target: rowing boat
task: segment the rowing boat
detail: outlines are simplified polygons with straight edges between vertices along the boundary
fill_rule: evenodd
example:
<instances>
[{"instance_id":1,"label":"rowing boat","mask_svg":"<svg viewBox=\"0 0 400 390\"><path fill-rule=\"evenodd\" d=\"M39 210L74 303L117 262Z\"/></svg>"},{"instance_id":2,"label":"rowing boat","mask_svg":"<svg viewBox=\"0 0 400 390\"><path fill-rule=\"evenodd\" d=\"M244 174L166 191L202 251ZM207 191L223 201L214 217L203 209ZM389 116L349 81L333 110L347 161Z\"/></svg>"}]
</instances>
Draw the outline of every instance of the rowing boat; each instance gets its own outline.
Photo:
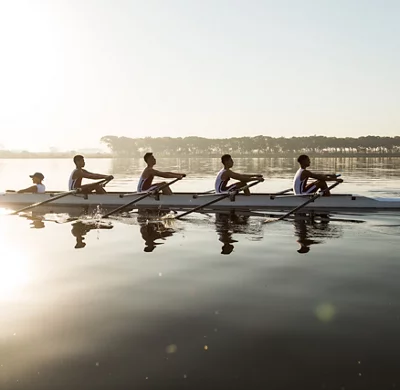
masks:
<instances>
[{"instance_id":1,"label":"rowing boat","mask_svg":"<svg viewBox=\"0 0 400 390\"><path fill-rule=\"evenodd\" d=\"M210 206L208 210L290 210L302 204L309 199L312 195L280 195L264 193L256 193L249 196L239 194L232 198L226 198ZM382 210L400 210L400 198L374 198L349 194L335 194L329 197L321 197L304 207L309 210L330 210L334 211L351 210L377 211ZM208 194L197 196L193 193L181 193L170 195L149 196L131 207L151 209L190 209L204 204L215 198L221 194ZM74 194L55 200L51 204L55 206L85 206L116 207L126 204L143 195L143 193L128 194L121 192L109 192L105 194L92 194L86 195ZM60 192L47 192L43 194L33 194L10 192L0 193L0 207L14 209L18 206L44 201L60 194Z\"/></svg>"}]
</instances>

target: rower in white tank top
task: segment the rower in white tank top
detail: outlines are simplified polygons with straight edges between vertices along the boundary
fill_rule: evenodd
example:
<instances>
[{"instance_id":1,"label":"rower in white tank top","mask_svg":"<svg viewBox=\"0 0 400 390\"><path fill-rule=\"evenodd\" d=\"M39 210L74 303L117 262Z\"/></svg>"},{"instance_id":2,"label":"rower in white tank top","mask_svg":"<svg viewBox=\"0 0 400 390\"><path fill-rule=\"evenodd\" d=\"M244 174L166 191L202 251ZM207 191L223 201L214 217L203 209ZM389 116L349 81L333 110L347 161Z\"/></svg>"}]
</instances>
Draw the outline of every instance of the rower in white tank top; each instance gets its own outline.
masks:
<instances>
[{"instance_id":1,"label":"rower in white tank top","mask_svg":"<svg viewBox=\"0 0 400 390\"><path fill-rule=\"evenodd\" d=\"M69 178L68 184L68 188L70 191L81 187L82 178L73 179L73 176L77 169L74 169L71 174Z\"/></svg>"},{"instance_id":2,"label":"rower in white tank top","mask_svg":"<svg viewBox=\"0 0 400 390\"><path fill-rule=\"evenodd\" d=\"M224 167L223 169L221 169L217 175L215 183L215 192L218 193L227 193L227 192L236 188L236 184L233 184L229 186L227 186L228 181L229 183L230 178L226 179L228 180L224 180L223 181L222 176L226 170Z\"/></svg>"},{"instance_id":3,"label":"rower in white tank top","mask_svg":"<svg viewBox=\"0 0 400 390\"><path fill-rule=\"evenodd\" d=\"M315 185L311 185L308 189L307 186L307 182L308 178L301 180L301 176L304 170L303 168L299 168L294 177L293 184L293 191L295 195L299 195L312 193L316 192L317 188L317 186Z\"/></svg>"}]
</instances>

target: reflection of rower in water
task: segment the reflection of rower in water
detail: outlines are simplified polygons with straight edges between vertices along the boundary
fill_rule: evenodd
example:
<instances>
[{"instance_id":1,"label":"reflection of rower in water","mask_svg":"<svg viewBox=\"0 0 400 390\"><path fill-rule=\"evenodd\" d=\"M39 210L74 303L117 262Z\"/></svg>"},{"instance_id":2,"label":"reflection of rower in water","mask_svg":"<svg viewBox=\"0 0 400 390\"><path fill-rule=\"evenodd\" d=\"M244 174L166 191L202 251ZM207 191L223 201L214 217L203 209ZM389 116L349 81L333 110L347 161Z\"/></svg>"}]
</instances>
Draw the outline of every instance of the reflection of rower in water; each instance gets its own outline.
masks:
<instances>
[{"instance_id":1,"label":"reflection of rower in water","mask_svg":"<svg viewBox=\"0 0 400 390\"><path fill-rule=\"evenodd\" d=\"M147 210L139 211L137 220L140 226L140 232L145 243L144 252L151 252L155 249L157 245L162 245L163 243L154 242L159 239L165 240L167 236L168 237L172 236L175 231L171 228L166 226L164 222L159 221L159 215L156 213L152 213ZM155 219L153 220L151 219L152 215Z\"/></svg>"},{"instance_id":2,"label":"reflection of rower in water","mask_svg":"<svg viewBox=\"0 0 400 390\"><path fill-rule=\"evenodd\" d=\"M159 186L167 184L164 182L153 183L154 177L171 178L182 178L186 176L186 175L182 173L166 172L162 172L154 169L154 165L156 165L156 160L152 153L149 152L144 155L144 159L148 166L143 170L137 188L137 192L142 192L156 190ZM161 191L165 195L171 195L172 192L169 186L165 186Z\"/></svg>"},{"instance_id":3,"label":"reflection of rower in water","mask_svg":"<svg viewBox=\"0 0 400 390\"><path fill-rule=\"evenodd\" d=\"M85 237L84 237L90 230L99 229L110 229L114 227L110 224L107 224L101 223L97 221L86 222L80 221L76 221L78 222L73 223L71 232L74 237L76 237L76 242L75 249L85 248L86 244L84 241Z\"/></svg>"},{"instance_id":4,"label":"reflection of rower in water","mask_svg":"<svg viewBox=\"0 0 400 390\"><path fill-rule=\"evenodd\" d=\"M216 213L215 218L216 227L216 231L219 237L219 241L223 243L221 250L221 254L228 255L232 253L234 248L233 243L239 242L232 238L232 234L243 231L239 227L239 225L243 226L248 224L249 216L242 216L235 214Z\"/></svg>"},{"instance_id":5,"label":"reflection of rower in water","mask_svg":"<svg viewBox=\"0 0 400 390\"><path fill-rule=\"evenodd\" d=\"M310 233L308 229L307 223L311 223L313 222L304 215L300 213L294 215L294 220L295 234L298 238L296 243L299 243L300 247L297 251L298 253L303 254L310 252L310 246L314 244L318 244L322 241L314 240L310 237Z\"/></svg>"},{"instance_id":6,"label":"reflection of rower in water","mask_svg":"<svg viewBox=\"0 0 400 390\"><path fill-rule=\"evenodd\" d=\"M309 253L311 247L309 246L323 243L323 238L339 238L342 234L340 225L334 226L329 225L330 221L325 215L320 215L321 219L316 219L312 217L308 216L304 213L296 213L294 216L294 221L295 235L298 237L297 242L301 247L296 251L301 254Z\"/></svg>"}]
</instances>

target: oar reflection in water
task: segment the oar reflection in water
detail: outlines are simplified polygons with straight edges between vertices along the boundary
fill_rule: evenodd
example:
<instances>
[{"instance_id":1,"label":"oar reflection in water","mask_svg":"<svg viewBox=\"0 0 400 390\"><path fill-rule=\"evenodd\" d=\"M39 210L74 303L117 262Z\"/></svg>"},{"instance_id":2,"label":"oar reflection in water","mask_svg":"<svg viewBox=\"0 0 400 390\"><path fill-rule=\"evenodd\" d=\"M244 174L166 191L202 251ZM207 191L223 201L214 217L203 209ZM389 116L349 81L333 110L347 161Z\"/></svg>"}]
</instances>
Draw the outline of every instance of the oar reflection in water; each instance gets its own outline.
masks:
<instances>
[{"instance_id":1,"label":"oar reflection in water","mask_svg":"<svg viewBox=\"0 0 400 390\"><path fill-rule=\"evenodd\" d=\"M300 254L305 254L309 252L312 245L321 244L330 239L339 238L343 235L343 227L339 224L332 225L330 222L329 217L325 216L317 220L308 216L303 213L295 213L293 222L295 235L297 238L297 242L301 247L296 251Z\"/></svg>"},{"instance_id":2,"label":"oar reflection in water","mask_svg":"<svg viewBox=\"0 0 400 390\"><path fill-rule=\"evenodd\" d=\"M140 232L145 243L144 252L151 252L159 245L165 244L162 242L156 242L156 240L164 240L168 237L171 237L176 231L167 225L167 220L161 221L159 212L154 212L152 213L146 210L140 211L139 209L137 220L140 226Z\"/></svg>"}]
</instances>

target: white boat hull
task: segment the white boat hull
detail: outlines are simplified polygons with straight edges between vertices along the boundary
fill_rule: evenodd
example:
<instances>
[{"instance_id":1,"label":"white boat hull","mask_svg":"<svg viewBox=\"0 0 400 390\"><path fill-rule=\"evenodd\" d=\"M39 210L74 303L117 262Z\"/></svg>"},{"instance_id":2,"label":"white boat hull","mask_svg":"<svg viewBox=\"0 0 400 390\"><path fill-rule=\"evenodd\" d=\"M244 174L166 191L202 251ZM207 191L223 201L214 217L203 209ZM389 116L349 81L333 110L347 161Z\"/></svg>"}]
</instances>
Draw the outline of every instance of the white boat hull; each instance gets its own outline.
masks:
<instances>
[{"instance_id":1,"label":"white boat hull","mask_svg":"<svg viewBox=\"0 0 400 390\"><path fill-rule=\"evenodd\" d=\"M206 208L210 210L290 210L302 204L311 198L309 194L300 196L290 195L257 194L249 196L237 195L234 200L226 198ZM373 198L344 194L336 194L329 197L320 197L307 205L304 209L313 210L363 210L367 211L390 210L400 210L400 198ZM172 195L160 195L157 199L153 197L147 197L129 208L168 209L190 209L211 201L221 195L205 195L194 198L192 193L176 193ZM124 193L113 192L102 195L95 194L85 195L68 195L48 204L48 206L67 206L92 207L99 206L105 208L117 207L133 201L143 194L122 197ZM0 207L16 209L23 206L47 200L60 194L60 192L50 192L43 194L21 194L12 192L0 193Z\"/></svg>"}]
</instances>

